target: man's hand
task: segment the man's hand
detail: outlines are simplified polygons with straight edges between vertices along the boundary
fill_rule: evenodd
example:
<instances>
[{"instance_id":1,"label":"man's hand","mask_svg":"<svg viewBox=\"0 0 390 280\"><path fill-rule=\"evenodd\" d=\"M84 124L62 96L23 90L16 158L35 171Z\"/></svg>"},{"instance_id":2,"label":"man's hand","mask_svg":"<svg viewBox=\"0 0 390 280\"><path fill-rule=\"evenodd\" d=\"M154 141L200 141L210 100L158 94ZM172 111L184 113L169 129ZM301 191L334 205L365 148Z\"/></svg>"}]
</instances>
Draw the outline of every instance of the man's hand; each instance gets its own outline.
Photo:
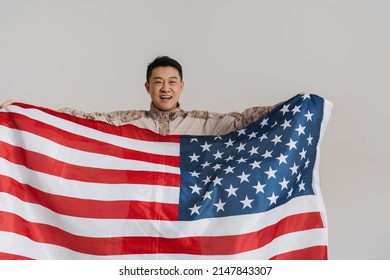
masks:
<instances>
[{"instance_id":1,"label":"man's hand","mask_svg":"<svg viewBox=\"0 0 390 280\"><path fill-rule=\"evenodd\" d=\"M14 103L16 101L12 100L8 100L0 105L0 109L1 109Z\"/></svg>"}]
</instances>

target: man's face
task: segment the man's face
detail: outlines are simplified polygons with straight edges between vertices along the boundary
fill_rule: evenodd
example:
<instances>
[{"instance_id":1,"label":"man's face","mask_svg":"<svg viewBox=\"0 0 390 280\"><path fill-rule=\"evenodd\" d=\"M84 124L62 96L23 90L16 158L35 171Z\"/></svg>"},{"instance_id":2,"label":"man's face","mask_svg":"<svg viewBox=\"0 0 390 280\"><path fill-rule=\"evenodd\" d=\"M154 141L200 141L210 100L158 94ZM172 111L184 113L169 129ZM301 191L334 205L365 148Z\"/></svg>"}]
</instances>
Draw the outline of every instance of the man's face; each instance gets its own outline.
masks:
<instances>
[{"instance_id":1,"label":"man's face","mask_svg":"<svg viewBox=\"0 0 390 280\"><path fill-rule=\"evenodd\" d=\"M158 67L152 70L152 74L148 82L145 83L145 87L148 92L149 93L153 103L156 107L163 111L167 111L176 108L179 98L184 86L184 82L180 78L178 70L170 66L165 67Z\"/></svg>"}]
</instances>

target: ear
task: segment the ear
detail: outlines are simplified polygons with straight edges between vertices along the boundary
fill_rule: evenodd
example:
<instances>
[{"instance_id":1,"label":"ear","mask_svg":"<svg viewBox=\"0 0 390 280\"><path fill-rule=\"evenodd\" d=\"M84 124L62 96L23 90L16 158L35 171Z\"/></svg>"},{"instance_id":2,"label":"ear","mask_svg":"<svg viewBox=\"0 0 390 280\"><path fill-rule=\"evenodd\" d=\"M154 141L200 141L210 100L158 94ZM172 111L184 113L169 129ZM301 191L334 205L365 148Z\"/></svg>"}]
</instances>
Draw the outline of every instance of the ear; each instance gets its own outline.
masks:
<instances>
[{"instance_id":1,"label":"ear","mask_svg":"<svg viewBox=\"0 0 390 280\"><path fill-rule=\"evenodd\" d=\"M148 82L145 82L145 87L146 91L150 94L150 86Z\"/></svg>"}]
</instances>

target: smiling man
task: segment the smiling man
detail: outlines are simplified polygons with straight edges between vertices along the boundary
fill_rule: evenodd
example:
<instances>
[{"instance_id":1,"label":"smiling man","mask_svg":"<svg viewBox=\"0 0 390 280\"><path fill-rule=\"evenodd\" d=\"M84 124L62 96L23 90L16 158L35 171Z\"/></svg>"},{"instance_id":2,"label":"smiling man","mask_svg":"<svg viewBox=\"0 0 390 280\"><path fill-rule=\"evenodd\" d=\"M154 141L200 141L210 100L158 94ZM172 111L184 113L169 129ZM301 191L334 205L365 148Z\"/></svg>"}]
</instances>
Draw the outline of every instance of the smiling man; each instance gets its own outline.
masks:
<instances>
[{"instance_id":1,"label":"smiling man","mask_svg":"<svg viewBox=\"0 0 390 280\"><path fill-rule=\"evenodd\" d=\"M152 102L157 108L163 111L167 111L175 109L178 105L179 98L182 91L184 87L183 76L181 65L176 61L168 57L160 57L156 59L148 66L147 71L145 87L147 91L150 95Z\"/></svg>"},{"instance_id":2,"label":"smiling man","mask_svg":"<svg viewBox=\"0 0 390 280\"><path fill-rule=\"evenodd\" d=\"M180 95L184 88L183 73L180 63L173 59L167 56L159 56L150 63L147 67L145 87L150 96L151 100L150 110L128 110L105 113L98 112L88 113L69 108L62 109L58 111L84 118L102 121L115 125L132 124L139 127L148 129L162 135L176 134L199 135L221 135L238 130L259 119L281 103L271 106L259 106L246 109L242 113L234 112L223 114L197 110L189 111L181 110L179 102ZM12 103L12 101L8 101L2 104L3 107Z\"/></svg>"}]
</instances>

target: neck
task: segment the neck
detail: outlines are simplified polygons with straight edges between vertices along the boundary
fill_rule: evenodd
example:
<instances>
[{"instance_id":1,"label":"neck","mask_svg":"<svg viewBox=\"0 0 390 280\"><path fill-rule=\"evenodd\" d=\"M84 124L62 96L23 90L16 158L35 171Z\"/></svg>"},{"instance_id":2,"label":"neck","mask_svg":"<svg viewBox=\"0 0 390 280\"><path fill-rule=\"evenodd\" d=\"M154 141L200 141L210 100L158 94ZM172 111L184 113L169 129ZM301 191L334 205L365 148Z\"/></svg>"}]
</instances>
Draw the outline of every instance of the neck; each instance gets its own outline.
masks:
<instances>
[{"instance_id":1,"label":"neck","mask_svg":"<svg viewBox=\"0 0 390 280\"><path fill-rule=\"evenodd\" d=\"M174 108L167 110L163 110L159 108L152 102L151 105L151 109L156 111L163 112L170 112L174 110L179 108L180 106L180 105L178 102Z\"/></svg>"}]
</instances>

